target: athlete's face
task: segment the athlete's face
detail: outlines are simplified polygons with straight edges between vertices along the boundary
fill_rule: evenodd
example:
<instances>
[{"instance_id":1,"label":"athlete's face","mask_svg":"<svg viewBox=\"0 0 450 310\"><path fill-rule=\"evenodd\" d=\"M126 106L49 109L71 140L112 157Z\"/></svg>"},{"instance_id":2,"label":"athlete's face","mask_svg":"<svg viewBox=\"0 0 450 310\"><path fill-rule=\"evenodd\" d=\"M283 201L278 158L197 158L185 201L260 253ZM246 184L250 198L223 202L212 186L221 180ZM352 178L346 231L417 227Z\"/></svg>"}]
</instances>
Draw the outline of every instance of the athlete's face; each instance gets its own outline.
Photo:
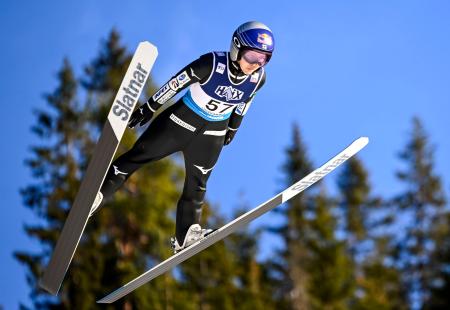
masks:
<instances>
[{"instance_id":1,"label":"athlete's face","mask_svg":"<svg viewBox=\"0 0 450 310\"><path fill-rule=\"evenodd\" d=\"M257 63L252 64L248 62L243 58L242 57L239 61L240 67L243 73L247 75L248 75L252 74L255 70L259 69L261 66Z\"/></svg>"},{"instance_id":2,"label":"athlete's face","mask_svg":"<svg viewBox=\"0 0 450 310\"><path fill-rule=\"evenodd\" d=\"M242 53L241 58L239 62L241 69L244 73L248 75L253 73L256 70L267 63L268 55L254 50L244 50Z\"/></svg>"}]
</instances>

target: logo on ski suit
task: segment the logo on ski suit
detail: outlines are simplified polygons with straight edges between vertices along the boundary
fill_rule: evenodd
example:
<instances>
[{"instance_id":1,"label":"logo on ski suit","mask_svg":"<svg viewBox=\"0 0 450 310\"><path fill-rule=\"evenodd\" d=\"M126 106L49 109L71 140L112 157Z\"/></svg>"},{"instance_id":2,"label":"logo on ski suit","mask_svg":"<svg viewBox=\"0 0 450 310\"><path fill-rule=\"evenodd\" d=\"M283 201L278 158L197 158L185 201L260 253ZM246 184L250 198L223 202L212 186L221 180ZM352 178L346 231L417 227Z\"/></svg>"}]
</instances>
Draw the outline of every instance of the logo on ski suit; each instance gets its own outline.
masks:
<instances>
[{"instance_id":1,"label":"logo on ski suit","mask_svg":"<svg viewBox=\"0 0 450 310\"><path fill-rule=\"evenodd\" d=\"M195 165L193 166L197 168L203 173L201 174L206 174L211 171L214 167L208 169L201 166Z\"/></svg>"},{"instance_id":2,"label":"logo on ski suit","mask_svg":"<svg viewBox=\"0 0 450 310\"><path fill-rule=\"evenodd\" d=\"M234 88L231 86L218 86L215 92L218 96L226 99L226 101L235 100L240 100L243 98L244 92Z\"/></svg>"},{"instance_id":3,"label":"logo on ski suit","mask_svg":"<svg viewBox=\"0 0 450 310\"><path fill-rule=\"evenodd\" d=\"M128 173L123 172L119 170L117 166L113 165L114 170L114 174L117 175L121 174L124 175L128 175Z\"/></svg>"}]
</instances>

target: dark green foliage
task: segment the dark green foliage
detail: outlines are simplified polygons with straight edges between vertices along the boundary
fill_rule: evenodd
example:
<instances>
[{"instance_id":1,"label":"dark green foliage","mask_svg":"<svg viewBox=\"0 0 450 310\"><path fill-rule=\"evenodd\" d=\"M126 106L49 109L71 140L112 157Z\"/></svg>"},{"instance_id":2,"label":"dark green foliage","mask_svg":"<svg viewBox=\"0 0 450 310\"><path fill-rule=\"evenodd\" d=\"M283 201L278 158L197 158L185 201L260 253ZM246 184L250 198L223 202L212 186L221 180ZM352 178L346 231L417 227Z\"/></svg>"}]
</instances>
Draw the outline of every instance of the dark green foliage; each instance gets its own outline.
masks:
<instances>
[{"instance_id":1,"label":"dark green foliage","mask_svg":"<svg viewBox=\"0 0 450 310\"><path fill-rule=\"evenodd\" d=\"M335 233L337 225L333 210L335 206L331 199L325 194L324 186L316 186L290 200L282 213L285 218L285 224L271 231L279 232L286 246L280 252L273 267L274 281L280 281L275 294L278 298L279 308L292 309L346 309L345 301L351 293L351 267L346 256L344 244L336 238ZM290 185L307 175L313 168L311 163L306 154L306 149L302 141L299 128L294 125L292 145L286 150L287 158L282 170L286 173L286 185Z\"/></svg>"},{"instance_id":2,"label":"dark green foliage","mask_svg":"<svg viewBox=\"0 0 450 310\"><path fill-rule=\"evenodd\" d=\"M307 242L311 257L308 267L310 274L309 294L311 295L311 309L348 309L346 304L353 291L352 272L352 267L350 259L346 254L345 242L337 240L335 235L336 227L336 219L332 212L334 208L333 204L327 197L323 189L315 198L314 203L315 207L314 216L310 223L311 227L311 233Z\"/></svg>"},{"instance_id":3,"label":"dark green foliage","mask_svg":"<svg viewBox=\"0 0 450 310\"><path fill-rule=\"evenodd\" d=\"M111 103L131 59L131 55L120 44L119 36L114 30L102 47L100 54L87 69L82 84L86 92L86 104L78 104L77 83L69 64L66 60L58 76L59 86L53 93L45 96L51 109L37 112L37 123L33 128L43 145L33 147L34 157L27 161L37 182L22 191L26 205L42 218L42 224L26 225L27 234L37 238L43 245L43 251L37 254L33 253L17 252L15 256L29 267L28 277L36 308L91 309L96 307L95 300L146 269L150 260L157 261L169 256L168 239L174 228L172 217L179 193L178 188L182 179L180 168L167 159L148 166L131 178L124 189L117 194L114 202L108 203L89 221L62 287L58 298L51 298L37 288L37 282L54 246L76 192ZM117 303L113 307L124 308L131 306L138 308L148 308L159 303L164 310L169 301L160 297L174 289L174 280L162 278ZM124 145L129 148L136 135L129 130L124 139Z\"/></svg>"},{"instance_id":4,"label":"dark green foliage","mask_svg":"<svg viewBox=\"0 0 450 310\"><path fill-rule=\"evenodd\" d=\"M36 238L42 244L42 251L36 254L18 250L14 256L28 268L27 278L31 288L31 296L36 309L171 309L235 309L242 305L249 309L263 309L262 301L253 297L261 295L254 286L259 279L248 282L246 272L238 267L241 263L257 271L260 267L255 258L256 250L251 250L241 258L234 255L236 247L248 245L221 242L185 263L175 272L175 277L170 273L161 276L110 306L96 305L96 300L140 274L151 266L167 258L172 254L169 245L169 238L174 232L175 207L181 191L184 174L183 169L171 157L144 166L129 179L123 188L116 193L113 201L108 202L90 219L68 272L58 297L51 297L36 286L56 242L78 188L92 151L103 125L113 99L131 59L131 55L120 43L120 36L113 30L107 40L103 43L99 54L86 69L81 84L86 95L79 95L78 83L67 59L58 75L59 86L54 92L46 96L49 108L37 112L37 124L32 127L40 144L32 147L33 155L27 162L35 178L35 183L26 187L22 192L25 205L42 219L38 224L27 224L24 229L28 235ZM134 131L128 130L123 138L118 155L131 147L136 138ZM207 207L204 218L209 217L210 227L219 227L225 222ZM150 81L147 96L152 95L156 88ZM255 245L257 240L247 235L248 243ZM79 97L85 97L84 103L79 105ZM247 298L245 304L238 296ZM270 300L270 294L264 298Z\"/></svg>"},{"instance_id":5,"label":"dark green foliage","mask_svg":"<svg viewBox=\"0 0 450 310\"><path fill-rule=\"evenodd\" d=\"M348 308L357 309L403 309L406 302L402 293L399 271L386 263L391 256L388 246L391 242L391 237L383 233L375 233L375 229L382 232L386 226L386 220L379 220L374 224L372 218L379 217L382 212L380 199L370 198L370 185L368 179L368 174L362 163L357 157L352 157L344 166L338 178L338 187L340 191L340 207L342 211L347 252L350 260L352 273L351 284L354 288L352 296L348 303ZM382 218L388 216L382 213Z\"/></svg>"},{"instance_id":6,"label":"dark green foliage","mask_svg":"<svg viewBox=\"0 0 450 310\"><path fill-rule=\"evenodd\" d=\"M432 266L430 286L430 296L424 305L423 309L431 309L442 310L450 308L450 226L450 214L447 210L445 215L444 215L434 223L434 227L433 231L435 246L433 253L431 257Z\"/></svg>"},{"instance_id":7,"label":"dark green foliage","mask_svg":"<svg viewBox=\"0 0 450 310\"><path fill-rule=\"evenodd\" d=\"M284 206L278 211L284 216L284 224L270 230L281 236L284 244L284 249L280 250L271 267L272 271L273 280L275 284L275 295L277 299L278 308L289 309L309 309L310 297L308 293L309 286L308 285L310 275L307 269L310 258L310 254L307 248L307 239L310 232L308 217L311 207L311 192L308 191L293 198ZM283 171L285 175L284 187L297 181L313 170L312 165L307 157L305 147L303 143L299 128L294 125L292 144L286 150L286 161L283 166Z\"/></svg>"},{"instance_id":8,"label":"dark green foliage","mask_svg":"<svg viewBox=\"0 0 450 310\"><path fill-rule=\"evenodd\" d=\"M408 291L412 301L422 305L427 302L430 288L433 284L432 277L434 265L431 259L435 245L434 234L435 224L442 215L445 198L442 189L440 177L436 175L434 165L433 147L431 147L427 136L419 118L414 118L412 132L405 148L399 155L404 164L405 168L397 172L397 176L406 190L395 198L394 202L398 209L397 216L403 217L403 222L407 219L404 231L399 236L396 248L398 267L402 270L404 284Z\"/></svg>"},{"instance_id":9,"label":"dark green foliage","mask_svg":"<svg viewBox=\"0 0 450 310\"><path fill-rule=\"evenodd\" d=\"M22 189L23 202L37 217L36 222L23 225L25 233L40 243L40 252L18 251L14 255L27 269L27 277L34 309L261 309L387 309L411 309L414 295L423 309L450 309L450 219L440 178L435 172L433 152L420 120L414 118L412 134L400 157L405 166L397 175L405 190L393 199L373 198L367 170L359 158L352 158L338 173L338 197L331 197L323 183L314 186L271 213L280 220L267 229L281 239L283 245L273 250L274 255L261 262L257 259L264 230L245 228L183 263L173 272L161 276L110 306L98 306L95 301L171 255L169 239L174 232L175 207L181 191L184 174L183 168L171 157L146 165L132 176L114 198L98 211L88 224L58 297L52 297L38 288L37 284L62 228L118 87L132 56L121 43L119 34L114 29L101 46L98 56L87 66L79 83L68 60L64 60L57 77L58 84L55 90L44 96L48 106L35 112L36 122L31 129L37 136L26 161L35 181ZM298 126L294 126L292 141L285 153L283 189L305 176L315 167L310 160ZM228 222L207 203L203 218L205 226L216 228ZM116 155L129 149L136 139L136 132L128 129ZM151 96L157 87L149 80L146 97ZM253 207L245 205L236 216Z\"/></svg>"},{"instance_id":10,"label":"dark green foliage","mask_svg":"<svg viewBox=\"0 0 450 310\"><path fill-rule=\"evenodd\" d=\"M344 214L345 221L345 229L351 253L356 256L356 247L357 243L362 241L367 235L366 220L367 213L368 196L370 189L367 178L367 173L359 159L357 157L353 157L345 164L338 180L338 186L342 195L341 207Z\"/></svg>"}]
</instances>

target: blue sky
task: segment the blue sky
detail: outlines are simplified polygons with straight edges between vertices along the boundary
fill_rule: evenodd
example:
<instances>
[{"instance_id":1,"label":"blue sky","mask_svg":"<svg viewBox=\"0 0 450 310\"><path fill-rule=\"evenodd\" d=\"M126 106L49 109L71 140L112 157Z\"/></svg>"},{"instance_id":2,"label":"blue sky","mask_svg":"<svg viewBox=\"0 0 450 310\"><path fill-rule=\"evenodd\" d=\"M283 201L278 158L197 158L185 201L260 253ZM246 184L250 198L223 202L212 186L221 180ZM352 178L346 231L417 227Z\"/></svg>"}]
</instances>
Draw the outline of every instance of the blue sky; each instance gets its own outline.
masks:
<instances>
[{"instance_id":1,"label":"blue sky","mask_svg":"<svg viewBox=\"0 0 450 310\"><path fill-rule=\"evenodd\" d=\"M32 214L22 206L19 190L31 182L30 171L22 164L29 153L29 146L37 142L29 130L34 122L33 109L46 107L42 95L56 88L55 75L62 63L63 57L68 57L80 77L84 66L97 55L100 43L114 26L121 34L124 43L133 51L139 41L149 40L159 48L159 56L152 72L156 81L161 84L188 62L209 51L228 49L232 32L241 23L250 20L259 20L270 26L275 34L276 51L267 68L267 83L257 96L235 140L229 147L225 148L208 184L208 198L226 214L238 204L241 192L250 206L259 204L282 188L280 167L284 159L284 148L290 143L292 122L300 125L311 158L317 167L357 137L367 134L372 143L360 154L368 170L375 193L388 196L402 190L392 173L401 166L396 154L404 147L414 114L422 119L436 149L436 171L443 176L446 193L450 188L450 144L448 140L450 107L450 1L247 1L228 1L218 4L212 1L170 1L156 4L149 1L28 1L0 1L1 69L0 84L3 110L0 130L2 141L1 162L3 166L0 181L2 216L0 227L0 304L7 309L17 308L20 301L31 306L25 278L25 269L12 259L12 251L20 249L38 249L37 245L25 236L22 229L23 224L35 220ZM332 192L336 172L327 181ZM271 217L264 217L258 223L267 223Z\"/></svg>"}]
</instances>

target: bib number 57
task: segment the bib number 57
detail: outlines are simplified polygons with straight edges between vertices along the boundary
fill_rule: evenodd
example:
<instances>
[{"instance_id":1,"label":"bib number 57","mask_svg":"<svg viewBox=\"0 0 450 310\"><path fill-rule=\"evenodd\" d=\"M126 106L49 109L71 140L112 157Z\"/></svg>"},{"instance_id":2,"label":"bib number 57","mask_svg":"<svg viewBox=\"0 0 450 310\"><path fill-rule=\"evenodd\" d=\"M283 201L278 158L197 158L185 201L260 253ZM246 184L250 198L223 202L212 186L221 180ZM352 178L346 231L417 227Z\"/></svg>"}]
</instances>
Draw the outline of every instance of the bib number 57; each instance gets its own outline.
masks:
<instances>
[{"instance_id":1,"label":"bib number 57","mask_svg":"<svg viewBox=\"0 0 450 310\"><path fill-rule=\"evenodd\" d=\"M221 106L224 108L220 111L218 112L221 114L225 112L229 109L235 105L232 104L220 103L212 101L208 103L207 102L206 107L207 109L212 112L216 111Z\"/></svg>"}]
</instances>

